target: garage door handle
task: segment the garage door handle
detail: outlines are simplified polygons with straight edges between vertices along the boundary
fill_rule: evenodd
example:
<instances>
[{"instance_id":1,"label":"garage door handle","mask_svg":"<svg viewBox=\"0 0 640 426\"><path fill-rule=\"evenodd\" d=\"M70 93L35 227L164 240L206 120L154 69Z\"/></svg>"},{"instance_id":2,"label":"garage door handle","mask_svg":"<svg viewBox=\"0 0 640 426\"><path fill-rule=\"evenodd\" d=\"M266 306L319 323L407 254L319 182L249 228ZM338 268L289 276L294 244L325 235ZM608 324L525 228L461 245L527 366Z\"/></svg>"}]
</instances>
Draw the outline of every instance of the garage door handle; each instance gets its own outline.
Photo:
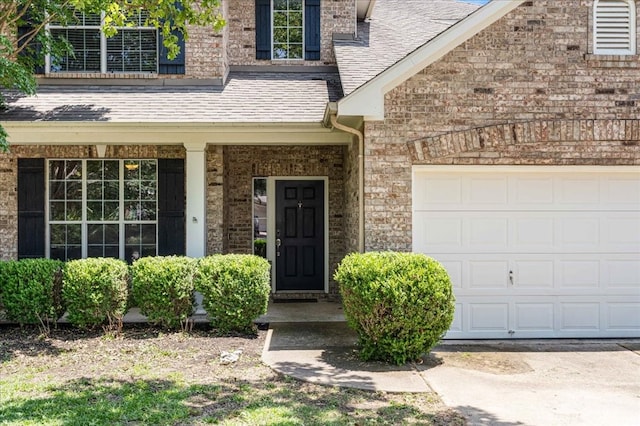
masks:
<instances>
[{"instance_id":1,"label":"garage door handle","mask_svg":"<svg viewBox=\"0 0 640 426\"><path fill-rule=\"evenodd\" d=\"M511 269L509 272L509 279L512 286L514 284L513 277L513 272Z\"/></svg>"}]
</instances>

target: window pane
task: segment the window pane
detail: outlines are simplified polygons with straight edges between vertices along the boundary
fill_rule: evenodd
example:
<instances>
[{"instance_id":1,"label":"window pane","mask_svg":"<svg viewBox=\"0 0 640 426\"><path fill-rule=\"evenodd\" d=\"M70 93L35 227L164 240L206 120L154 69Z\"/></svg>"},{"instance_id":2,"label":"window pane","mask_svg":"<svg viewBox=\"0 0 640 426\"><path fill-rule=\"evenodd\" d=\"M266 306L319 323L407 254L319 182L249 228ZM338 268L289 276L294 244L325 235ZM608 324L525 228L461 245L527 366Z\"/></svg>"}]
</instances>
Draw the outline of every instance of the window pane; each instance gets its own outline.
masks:
<instances>
[{"instance_id":1,"label":"window pane","mask_svg":"<svg viewBox=\"0 0 640 426\"><path fill-rule=\"evenodd\" d=\"M151 256L155 256L157 252L156 250L156 246L152 246L144 245L146 246L142 246L142 252L141 256L144 257Z\"/></svg>"},{"instance_id":2,"label":"window pane","mask_svg":"<svg viewBox=\"0 0 640 426\"><path fill-rule=\"evenodd\" d=\"M82 183L78 181L71 181L67 182L66 189L66 200L82 200Z\"/></svg>"},{"instance_id":3,"label":"window pane","mask_svg":"<svg viewBox=\"0 0 640 426\"><path fill-rule=\"evenodd\" d=\"M82 178L82 166L81 161L66 161L65 167L66 179L71 179L78 180Z\"/></svg>"},{"instance_id":4,"label":"window pane","mask_svg":"<svg viewBox=\"0 0 640 426\"><path fill-rule=\"evenodd\" d=\"M274 10L286 10L287 8L287 0L274 0Z\"/></svg>"},{"instance_id":5,"label":"window pane","mask_svg":"<svg viewBox=\"0 0 640 426\"><path fill-rule=\"evenodd\" d=\"M303 17L302 12L290 12L289 15L289 20L288 25L291 27L302 27L303 23Z\"/></svg>"},{"instance_id":6,"label":"window pane","mask_svg":"<svg viewBox=\"0 0 640 426\"><path fill-rule=\"evenodd\" d=\"M145 202L141 203L141 220L156 220L156 203L154 202Z\"/></svg>"},{"instance_id":7,"label":"window pane","mask_svg":"<svg viewBox=\"0 0 640 426\"><path fill-rule=\"evenodd\" d=\"M50 200L65 200L65 181L50 181L49 186L49 196Z\"/></svg>"},{"instance_id":8,"label":"window pane","mask_svg":"<svg viewBox=\"0 0 640 426\"><path fill-rule=\"evenodd\" d=\"M119 257L119 247L117 246L105 246L104 249L104 257L120 258Z\"/></svg>"},{"instance_id":9,"label":"window pane","mask_svg":"<svg viewBox=\"0 0 640 426\"><path fill-rule=\"evenodd\" d=\"M66 240L66 225L62 224L54 224L50 226L50 241L51 245L56 245L65 244Z\"/></svg>"},{"instance_id":10,"label":"window pane","mask_svg":"<svg viewBox=\"0 0 640 426\"><path fill-rule=\"evenodd\" d=\"M124 196L125 200L138 200L140 197L140 181L136 180L127 180L125 183L125 189Z\"/></svg>"},{"instance_id":11,"label":"window pane","mask_svg":"<svg viewBox=\"0 0 640 426\"><path fill-rule=\"evenodd\" d=\"M148 160L146 161L140 161L140 175L141 179L150 180L156 180L156 160Z\"/></svg>"},{"instance_id":12,"label":"window pane","mask_svg":"<svg viewBox=\"0 0 640 426\"><path fill-rule=\"evenodd\" d=\"M300 59L303 57L302 52L302 46L300 45L294 45L290 46L289 54L289 58L294 59Z\"/></svg>"},{"instance_id":13,"label":"window pane","mask_svg":"<svg viewBox=\"0 0 640 426\"><path fill-rule=\"evenodd\" d=\"M65 220L70 221L78 221L82 220L82 202L67 202L67 207L66 211Z\"/></svg>"},{"instance_id":14,"label":"window pane","mask_svg":"<svg viewBox=\"0 0 640 426\"><path fill-rule=\"evenodd\" d=\"M81 246L77 245L78 246L68 246L67 251L67 260L80 259L82 258L82 253Z\"/></svg>"},{"instance_id":15,"label":"window pane","mask_svg":"<svg viewBox=\"0 0 640 426\"><path fill-rule=\"evenodd\" d=\"M287 43L287 29L285 28L274 28L273 33L273 37L274 43Z\"/></svg>"},{"instance_id":16,"label":"window pane","mask_svg":"<svg viewBox=\"0 0 640 426\"><path fill-rule=\"evenodd\" d=\"M89 224L87 227L87 234L88 244L93 245L102 245L104 241L103 230L103 225L99 224Z\"/></svg>"},{"instance_id":17,"label":"window pane","mask_svg":"<svg viewBox=\"0 0 640 426\"><path fill-rule=\"evenodd\" d=\"M96 161L89 160L87 163L86 168L87 180L100 180L103 178L102 173L102 161Z\"/></svg>"},{"instance_id":18,"label":"window pane","mask_svg":"<svg viewBox=\"0 0 640 426\"><path fill-rule=\"evenodd\" d=\"M155 181L141 181L140 184L140 196L142 200L156 200L156 186Z\"/></svg>"},{"instance_id":19,"label":"window pane","mask_svg":"<svg viewBox=\"0 0 640 426\"><path fill-rule=\"evenodd\" d=\"M104 199L107 200L118 200L119 198L119 182L117 181L105 181L104 184Z\"/></svg>"},{"instance_id":20,"label":"window pane","mask_svg":"<svg viewBox=\"0 0 640 426\"><path fill-rule=\"evenodd\" d=\"M65 203L63 202L50 202L49 206L50 208L50 215L49 213L50 220L57 221L66 219L65 218Z\"/></svg>"},{"instance_id":21,"label":"window pane","mask_svg":"<svg viewBox=\"0 0 640 426\"><path fill-rule=\"evenodd\" d=\"M88 257L104 257L104 253L103 246L89 246L87 252Z\"/></svg>"},{"instance_id":22,"label":"window pane","mask_svg":"<svg viewBox=\"0 0 640 426\"><path fill-rule=\"evenodd\" d=\"M125 239L127 245L139 245L141 241L140 240L140 224L130 224L125 226Z\"/></svg>"},{"instance_id":23,"label":"window pane","mask_svg":"<svg viewBox=\"0 0 640 426\"><path fill-rule=\"evenodd\" d=\"M102 181L92 181L87 183L87 200L102 200L103 196L102 189L103 189L103 185Z\"/></svg>"},{"instance_id":24,"label":"window pane","mask_svg":"<svg viewBox=\"0 0 640 426\"><path fill-rule=\"evenodd\" d=\"M287 13L285 12L274 12L273 19L273 26L276 27L286 27L288 23L287 18Z\"/></svg>"},{"instance_id":25,"label":"window pane","mask_svg":"<svg viewBox=\"0 0 640 426\"><path fill-rule=\"evenodd\" d=\"M103 203L100 201L96 202L87 202L87 220L102 220L103 218L103 211L102 213Z\"/></svg>"},{"instance_id":26,"label":"window pane","mask_svg":"<svg viewBox=\"0 0 640 426\"><path fill-rule=\"evenodd\" d=\"M115 221L119 220L119 202L105 202L104 205L104 220L109 221Z\"/></svg>"},{"instance_id":27,"label":"window pane","mask_svg":"<svg viewBox=\"0 0 640 426\"><path fill-rule=\"evenodd\" d=\"M289 31L289 41L292 43L302 43L303 39L302 33L302 29L300 28L294 28Z\"/></svg>"},{"instance_id":28,"label":"window pane","mask_svg":"<svg viewBox=\"0 0 640 426\"><path fill-rule=\"evenodd\" d=\"M302 10L302 0L289 0L289 8L292 10Z\"/></svg>"},{"instance_id":29,"label":"window pane","mask_svg":"<svg viewBox=\"0 0 640 426\"><path fill-rule=\"evenodd\" d=\"M142 226L142 243L147 245L154 244L155 246L156 240L156 225L151 225L145 224L143 225Z\"/></svg>"},{"instance_id":30,"label":"window pane","mask_svg":"<svg viewBox=\"0 0 640 426\"><path fill-rule=\"evenodd\" d=\"M64 179L64 167L65 169L64 161L50 161L49 164L49 179L51 180L60 179Z\"/></svg>"},{"instance_id":31,"label":"window pane","mask_svg":"<svg viewBox=\"0 0 640 426\"><path fill-rule=\"evenodd\" d=\"M104 238L105 244L116 245L120 244L119 243L119 226L117 225L104 225L104 231L105 229Z\"/></svg>"},{"instance_id":32,"label":"window pane","mask_svg":"<svg viewBox=\"0 0 640 426\"><path fill-rule=\"evenodd\" d=\"M81 229L81 225L79 224L71 224L67 225L67 244L81 244L82 242Z\"/></svg>"},{"instance_id":33,"label":"window pane","mask_svg":"<svg viewBox=\"0 0 640 426\"><path fill-rule=\"evenodd\" d=\"M103 164L104 180L119 180L119 161L104 161Z\"/></svg>"}]
</instances>

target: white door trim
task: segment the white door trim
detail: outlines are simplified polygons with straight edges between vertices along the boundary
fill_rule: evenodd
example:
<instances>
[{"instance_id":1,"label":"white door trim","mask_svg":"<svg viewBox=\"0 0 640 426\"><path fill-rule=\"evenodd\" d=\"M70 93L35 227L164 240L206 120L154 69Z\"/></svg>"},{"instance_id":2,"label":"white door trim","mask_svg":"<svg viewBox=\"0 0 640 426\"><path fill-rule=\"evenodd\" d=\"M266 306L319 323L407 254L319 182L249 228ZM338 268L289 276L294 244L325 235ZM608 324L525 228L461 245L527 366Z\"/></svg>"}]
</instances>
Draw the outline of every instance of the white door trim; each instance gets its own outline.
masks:
<instances>
[{"instance_id":1,"label":"white door trim","mask_svg":"<svg viewBox=\"0 0 640 426\"><path fill-rule=\"evenodd\" d=\"M324 271L324 292L329 293L329 180L328 176L271 176L267 178L267 258L272 266L272 278L271 276L272 293L276 293L276 280L277 274L275 270L276 266L275 252L276 212L276 182L288 180L309 180L324 181L324 187L324 263L323 267ZM286 293L291 291L280 291L277 293ZM296 293L306 292L307 291L292 291Z\"/></svg>"}]
</instances>

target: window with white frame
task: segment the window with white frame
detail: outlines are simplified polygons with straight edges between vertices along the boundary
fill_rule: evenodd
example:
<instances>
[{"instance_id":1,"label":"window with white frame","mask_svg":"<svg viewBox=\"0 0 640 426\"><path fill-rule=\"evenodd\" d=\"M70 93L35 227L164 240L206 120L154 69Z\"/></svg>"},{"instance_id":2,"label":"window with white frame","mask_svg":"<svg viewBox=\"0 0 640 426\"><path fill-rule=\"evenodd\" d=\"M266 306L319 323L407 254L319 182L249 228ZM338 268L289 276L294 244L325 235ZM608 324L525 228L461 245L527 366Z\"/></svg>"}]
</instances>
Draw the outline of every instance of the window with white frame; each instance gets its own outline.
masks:
<instances>
[{"instance_id":1,"label":"window with white frame","mask_svg":"<svg viewBox=\"0 0 640 426\"><path fill-rule=\"evenodd\" d=\"M47 223L48 258L66 260L90 257L113 257L132 261L140 257L157 255L157 160L113 160L92 159L88 160L48 160Z\"/></svg>"},{"instance_id":2,"label":"window with white frame","mask_svg":"<svg viewBox=\"0 0 640 426\"><path fill-rule=\"evenodd\" d=\"M80 12L74 12L76 19L75 24L63 26L55 22L48 25L48 29L54 39L65 39L73 49L65 55L58 57L48 56L47 71L51 73L64 72L96 72L104 73L111 72L115 73L148 72L154 73L158 71L158 37L157 30L153 27L146 27L145 22L148 12L140 11L128 20L131 26L119 27L117 35L107 38L101 31L102 14L91 14Z\"/></svg>"},{"instance_id":3,"label":"window with white frame","mask_svg":"<svg viewBox=\"0 0 640 426\"><path fill-rule=\"evenodd\" d=\"M596 0L594 4L594 16L593 20L594 36L594 54L617 55L632 55L636 53L636 9L634 0Z\"/></svg>"},{"instance_id":4,"label":"window with white frame","mask_svg":"<svg viewBox=\"0 0 640 426\"><path fill-rule=\"evenodd\" d=\"M304 59L304 13L303 0L272 0L272 41L273 45L272 50L272 59Z\"/></svg>"}]
</instances>

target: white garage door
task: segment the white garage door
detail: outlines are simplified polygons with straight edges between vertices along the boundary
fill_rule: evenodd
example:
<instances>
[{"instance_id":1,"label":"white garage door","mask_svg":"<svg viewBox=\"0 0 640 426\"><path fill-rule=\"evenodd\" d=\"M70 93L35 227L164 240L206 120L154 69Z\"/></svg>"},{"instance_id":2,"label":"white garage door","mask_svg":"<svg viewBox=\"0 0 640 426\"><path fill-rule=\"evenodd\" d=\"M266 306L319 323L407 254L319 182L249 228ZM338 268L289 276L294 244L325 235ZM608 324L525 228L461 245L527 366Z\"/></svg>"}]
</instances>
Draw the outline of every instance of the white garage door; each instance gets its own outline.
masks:
<instances>
[{"instance_id":1,"label":"white garage door","mask_svg":"<svg viewBox=\"0 0 640 426\"><path fill-rule=\"evenodd\" d=\"M613 337L640 337L640 168L632 167L542 167L440 167L416 166L413 170L413 249L439 259L451 276L457 301L455 318L446 338Z\"/></svg>"}]
</instances>

